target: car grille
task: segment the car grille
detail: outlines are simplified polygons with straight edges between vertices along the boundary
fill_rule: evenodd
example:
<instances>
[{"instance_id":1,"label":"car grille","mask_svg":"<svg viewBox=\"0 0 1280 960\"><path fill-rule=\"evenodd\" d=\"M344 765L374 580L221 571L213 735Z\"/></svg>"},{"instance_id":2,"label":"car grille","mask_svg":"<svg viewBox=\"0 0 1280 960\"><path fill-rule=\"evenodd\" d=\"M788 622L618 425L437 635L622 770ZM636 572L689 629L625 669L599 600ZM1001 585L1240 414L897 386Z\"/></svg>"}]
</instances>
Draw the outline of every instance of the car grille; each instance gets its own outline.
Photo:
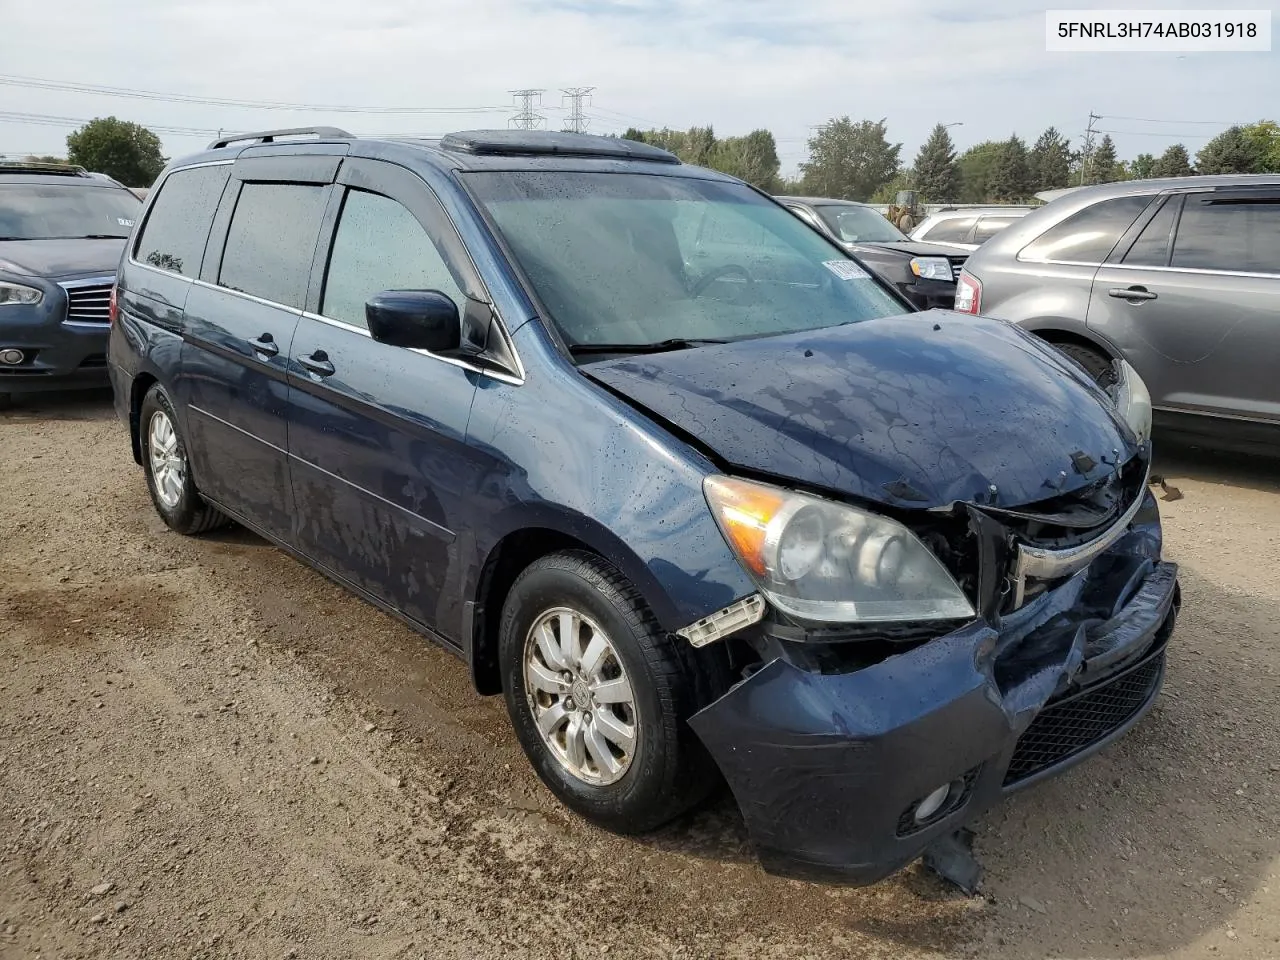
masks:
<instances>
[{"instance_id":1,"label":"car grille","mask_svg":"<svg viewBox=\"0 0 1280 960\"><path fill-rule=\"evenodd\" d=\"M1004 787L1014 785L1065 761L1102 740L1134 718L1152 699L1158 689L1165 665L1165 652L1162 646L1157 652L1122 675L1100 687L1086 690L1057 702L1052 702L1039 713L1019 740L1004 779Z\"/></svg>"},{"instance_id":2,"label":"car grille","mask_svg":"<svg viewBox=\"0 0 1280 960\"><path fill-rule=\"evenodd\" d=\"M60 284L67 293L68 303L67 322L107 326L109 322L109 306L111 290L114 283L114 277L108 277L89 280L70 281Z\"/></svg>"},{"instance_id":3,"label":"car grille","mask_svg":"<svg viewBox=\"0 0 1280 960\"><path fill-rule=\"evenodd\" d=\"M948 256L947 258L951 265L952 274L954 279L958 280L961 272L967 259L967 256Z\"/></svg>"}]
</instances>

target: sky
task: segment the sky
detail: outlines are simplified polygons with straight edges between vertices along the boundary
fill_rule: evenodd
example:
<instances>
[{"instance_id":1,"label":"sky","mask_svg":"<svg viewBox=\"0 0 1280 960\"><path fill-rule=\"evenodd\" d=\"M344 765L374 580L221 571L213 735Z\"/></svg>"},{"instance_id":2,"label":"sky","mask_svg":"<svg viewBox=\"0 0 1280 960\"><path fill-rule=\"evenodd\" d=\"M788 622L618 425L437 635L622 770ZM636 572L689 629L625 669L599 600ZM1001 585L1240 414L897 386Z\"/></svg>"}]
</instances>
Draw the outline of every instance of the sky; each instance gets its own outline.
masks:
<instances>
[{"instance_id":1,"label":"sky","mask_svg":"<svg viewBox=\"0 0 1280 960\"><path fill-rule=\"evenodd\" d=\"M539 110L552 130L564 125L563 87L592 86L588 132L619 133L628 127L712 125L720 136L772 129L786 173L794 172L814 127L834 117L885 120L907 163L935 123L948 123L959 148L1017 133L1030 143L1049 124L1078 142L1093 111L1097 130L1111 131L1122 159L1184 141L1192 153L1228 125L1276 115L1274 97L1280 70L1274 53L1046 53L1044 9L1095 8L1066 0L892 0L459 0L133 0L125 6L94 0L57 0L57 26L44 5L27 0L0 0L6 36L33 41L5 43L0 63L0 155L65 152L65 136L82 120L110 114L157 128L169 157L201 150L215 132L326 124L362 135L435 135L457 129L507 127L515 112L511 89L544 89ZM365 108L382 112L304 111L113 96L29 85L31 80L89 84L197 98ZM1164 0L1161 10L1208 6Z\"/></svg>"}]
</instances>

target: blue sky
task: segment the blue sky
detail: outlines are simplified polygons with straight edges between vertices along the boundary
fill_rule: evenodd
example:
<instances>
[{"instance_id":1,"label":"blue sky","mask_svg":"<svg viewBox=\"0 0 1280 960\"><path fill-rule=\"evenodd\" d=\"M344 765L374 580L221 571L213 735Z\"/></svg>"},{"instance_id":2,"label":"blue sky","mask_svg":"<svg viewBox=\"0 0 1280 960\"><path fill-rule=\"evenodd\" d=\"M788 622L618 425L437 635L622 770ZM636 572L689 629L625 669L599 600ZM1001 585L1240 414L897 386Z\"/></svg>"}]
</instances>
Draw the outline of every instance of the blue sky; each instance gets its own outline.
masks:
<instances>
[{"instance_id":1,"label":"blue sky","mask_svg":"<svg viewBox=\"0 0 1280 960\"><path fill-rule=\"evenodd\" d=\"M364 134L434 134L460 128L508 125L513 88L543 88L542 111L553 128L563 121L561 87L595 86L589 111L592 132L619 132L627 126L711 124L724 135L766 126L776 134L786 169L795 167L813 127L835 116L886 120L907 161L935 122L964 124L951 130L960 147L1017 132L1030 141L1048 124L1077 139L1093 110L1126 158L1183 140L1192 152L1227 125L1278 113L1273 96L1280 79L1275 54L1049 54L1044 51L1044 9L1086 7L1068 2L902 0L874 4L844 0L371 0L228 0L132 0L127 9L95 0L60 0L56 42L6 43L0 74L211 97L331 105L420 108L418 114L304 112L182 103L0 85L0 153L60 152L73 120L111 114L162 128L166 152L177 156L200 148L213 131L328 123ZM51 22L40 4L10 2L5 12L6 34L12 38L48 36ZM1196 7L1165 0L1162 9Z\"/></svg>"}]
</instances>

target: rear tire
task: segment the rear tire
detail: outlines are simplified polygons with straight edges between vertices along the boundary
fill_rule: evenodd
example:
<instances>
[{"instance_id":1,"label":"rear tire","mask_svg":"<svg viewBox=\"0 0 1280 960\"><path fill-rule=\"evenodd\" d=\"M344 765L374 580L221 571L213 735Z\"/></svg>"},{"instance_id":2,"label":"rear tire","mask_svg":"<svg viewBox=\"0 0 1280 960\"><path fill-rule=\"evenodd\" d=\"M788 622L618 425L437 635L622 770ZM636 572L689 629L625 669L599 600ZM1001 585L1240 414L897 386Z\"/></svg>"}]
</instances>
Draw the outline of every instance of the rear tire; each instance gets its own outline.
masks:
<instances>
[{"instance_id":1,"label":"rear tire","mask_svg":"<svg viewBox=\"0 0 1280 960\"><path fill-rule=\"evenodd\" d=\"M499 638L499 659L507 708L518 739L539 777L565 805L601 827L626 835L655 829L702 802L720 781L717 767L687 723L714 684L701 681L693 650L662 630L636 588L604 558L577 549L544 557L526 569L512 586L503 609Z\"/></svg>"},{"instance_id":2,"label":"rear tire","mask_svg":"<svg viewBox=\"0 0 1280 960\"><path fill-rule=\"evenodd\" d=\"M170 399L160 384L154 384L148 391L141 404L139 422L144 470L150 495L158 514L170 528L184 535L194 535L204 533L229 523L228 518L201 498L191 475L186 445Z\"/></svg>"},{"instance_id":3,"label":"rear tire","mask_svg":"<svg viewBox=\"0 0 1280 960\"><path fill-rule=\"evenodd\" d=\"M1097 384L1106 386L1114 375L1111 358L1094 348L1075 343L1052 343L1053 347L1077 363Z\"/></svg>"}]
</instances>

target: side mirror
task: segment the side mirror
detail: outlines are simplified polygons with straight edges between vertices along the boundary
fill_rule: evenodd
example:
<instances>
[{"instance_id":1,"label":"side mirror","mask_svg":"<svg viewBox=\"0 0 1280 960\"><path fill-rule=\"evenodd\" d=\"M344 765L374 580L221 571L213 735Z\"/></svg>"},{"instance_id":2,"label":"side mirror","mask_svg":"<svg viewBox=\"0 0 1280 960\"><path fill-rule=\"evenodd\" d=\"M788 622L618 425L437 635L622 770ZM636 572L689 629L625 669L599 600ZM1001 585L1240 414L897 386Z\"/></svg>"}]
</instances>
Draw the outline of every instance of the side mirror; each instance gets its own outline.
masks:
<instances>
[{"instance_id":1,"label":"side mirror","mask_svg":"<svg viewBox=\"0 0 1280 960\"><path fill-rule=\"evenodd\" d=\"M366 321L373 340L393 346L425 350L435 353L446 353L458 349L461 341L461 323L458 307L448 296L434 290L386 290L376 295L366 303Z\"/></svg>"}]
</instances>

